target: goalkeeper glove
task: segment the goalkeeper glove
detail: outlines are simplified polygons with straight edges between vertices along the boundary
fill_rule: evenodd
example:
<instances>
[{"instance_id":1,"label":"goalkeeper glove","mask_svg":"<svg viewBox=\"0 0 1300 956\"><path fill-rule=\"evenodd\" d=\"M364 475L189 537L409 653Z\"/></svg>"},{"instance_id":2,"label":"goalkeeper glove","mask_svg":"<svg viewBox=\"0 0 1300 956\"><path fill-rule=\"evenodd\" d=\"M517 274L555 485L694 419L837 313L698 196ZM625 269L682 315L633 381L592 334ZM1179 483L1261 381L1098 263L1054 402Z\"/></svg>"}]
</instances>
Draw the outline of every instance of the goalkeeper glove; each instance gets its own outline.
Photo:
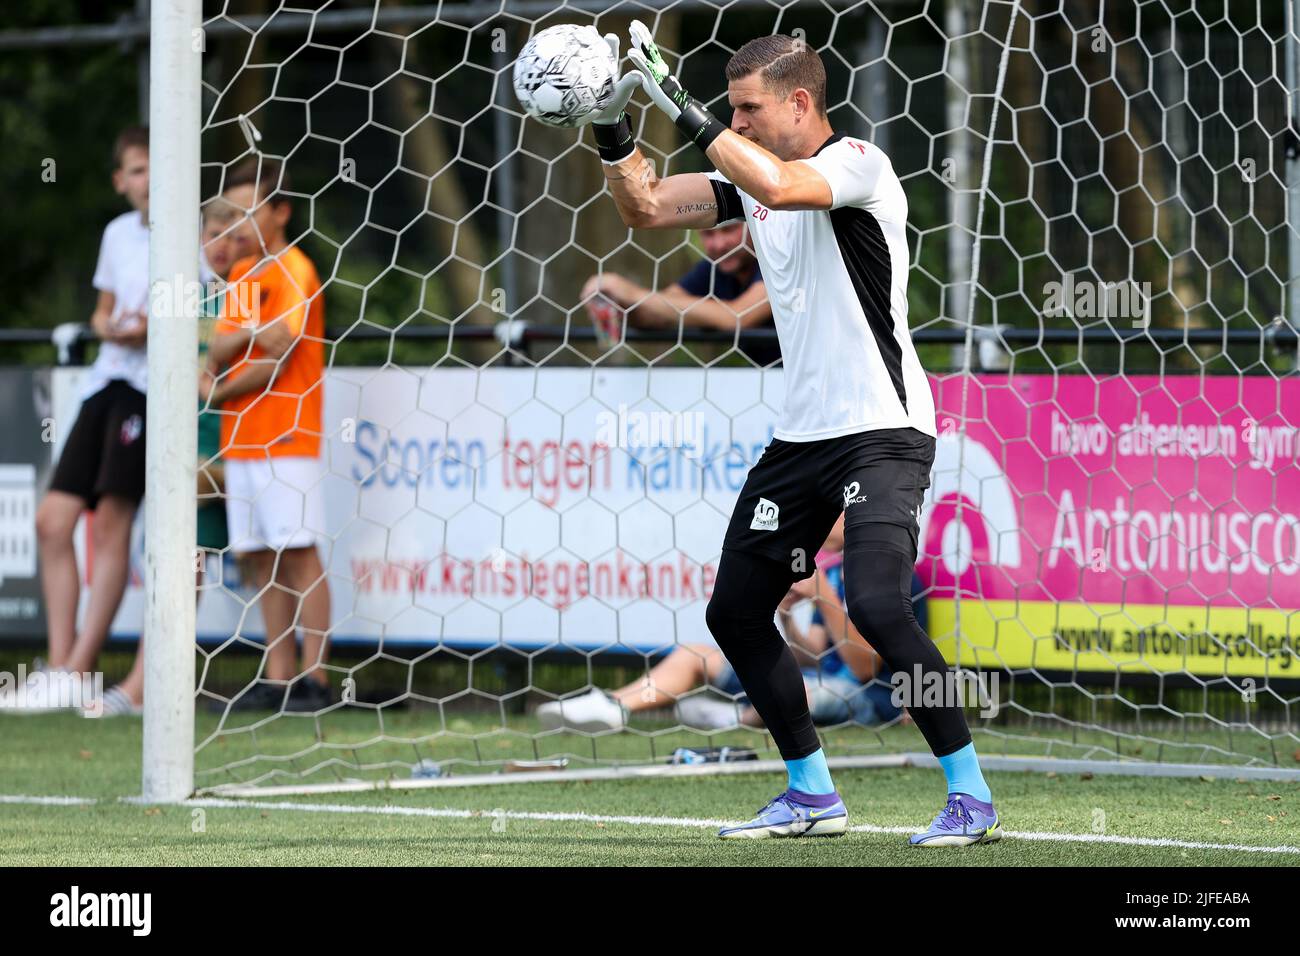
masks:
<instances>
[{"instance_id":1,"label":"goalkeeper glove","mask_svg":"<svg viewBox=\"0 0 1300 956\"><path fill-rule=\"evenodd\" d=\"M641 83L641 74L634 69L616 81L613 96L604 108L592 114L592 125L598 151L603 161L614 164L632 154L634 147L632 131L625 110L633 92ZM608 33L604 37L616 66L619 60L619 39L616 33Z\"/></svg>"},{"instance_id":2,"label":"goalkeeper glove","mask_svg":"<svg viewBox=\"0 0 1300 956\"><path fill-rule=\"evenodd\" d=\"M642 86L655 104L668 115L687 138L704 151L727 127L718 120L700 103L684 90L675 76L671 74L649 31L641 21L634 20L631 27L632 45L627 54L640 72Z\"/></svg>"}]
</instances>

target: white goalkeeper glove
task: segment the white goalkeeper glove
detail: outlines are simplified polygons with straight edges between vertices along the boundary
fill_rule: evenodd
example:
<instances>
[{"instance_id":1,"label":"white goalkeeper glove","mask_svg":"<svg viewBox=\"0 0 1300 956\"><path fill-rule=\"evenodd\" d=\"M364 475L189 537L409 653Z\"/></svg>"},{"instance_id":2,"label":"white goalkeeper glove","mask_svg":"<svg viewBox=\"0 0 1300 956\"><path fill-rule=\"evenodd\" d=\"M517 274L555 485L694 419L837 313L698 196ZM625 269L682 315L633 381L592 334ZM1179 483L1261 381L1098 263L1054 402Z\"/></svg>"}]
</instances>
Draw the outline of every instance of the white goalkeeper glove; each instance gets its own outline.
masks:
<instances>
[{"instance_id":1,"label":"white goalkeeper glove","mask_svg":"<svg viewBox=\"0 0 1300 956\"><path fill-rule=\"evenodd\" d=\"M641 85L641 73L637 70L631 70L616 81L613 96L604 108L593 113L591 123L598 152L603 162L614 164L630 156L635 148L631 127L625 111L634 90ZM603 38L609 48L617 70L619 59L619 39L616 33L608 33Z\"/></svg>"},{"instance_id":2,"label":"white goalkeeper glove","mask_svg":"<svg viewBox=\"0 0 1300 956\"><path fill-rule=\"evenodd\" d=\"M672 74L658 49L648 28L640 20L634 20L630 29L631 45L627 55L641 73L641 84L656 106L668 116L689 140L704 150L727 128L700 103L684 90L676 77Z\"/></svg>"},{"instance_id":3,"label":"white goalkeeper glove","mask_svg":"<svg viewBox=\"0 0 1300 956\"><path fill-rule=\"evenodd\" d=\"M614 93L608 104L603 109L593 112L591 123L601 125L613 125L619 122L634 91L641 83L641 73L633 69L616 81ZM611 32L604 35L603 39L608 46L616 69L620 58L620 40L617 34Z\"/></svg>"}]
</instances>

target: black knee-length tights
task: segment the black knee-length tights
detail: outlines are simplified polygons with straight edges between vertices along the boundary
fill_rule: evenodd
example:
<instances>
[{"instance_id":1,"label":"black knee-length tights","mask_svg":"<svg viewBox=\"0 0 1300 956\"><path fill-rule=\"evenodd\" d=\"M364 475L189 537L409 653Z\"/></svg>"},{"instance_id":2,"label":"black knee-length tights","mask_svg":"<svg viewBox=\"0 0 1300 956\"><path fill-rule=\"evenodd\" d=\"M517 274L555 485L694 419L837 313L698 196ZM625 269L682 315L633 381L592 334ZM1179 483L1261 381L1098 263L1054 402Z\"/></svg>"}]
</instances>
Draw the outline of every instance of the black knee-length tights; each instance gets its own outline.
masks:
<instances>
[{"instance_id":1,"label":"black knee-length tights","mask_svg":"<svg viewBox=\"0 0 1300 956\"><path fill-rule=\"evenodd\" d=\"M785 760L799 759L816 751L821 746L810 716L802 674L794 656L774 623L775 610L794 580L800 577L786 563L767 557L729 550L723 552L713 593L706 610L707 624ZM868 524L845 530L844 577L848 614L855 627L893 672L924 679L930 672L947 673L947 663L915 618L910 595L915 552L907 529L887 524ZM952 753L972 741L963 710L950 706L909 706L912 717L936 757Z\"/></svg>"}]
</instances>

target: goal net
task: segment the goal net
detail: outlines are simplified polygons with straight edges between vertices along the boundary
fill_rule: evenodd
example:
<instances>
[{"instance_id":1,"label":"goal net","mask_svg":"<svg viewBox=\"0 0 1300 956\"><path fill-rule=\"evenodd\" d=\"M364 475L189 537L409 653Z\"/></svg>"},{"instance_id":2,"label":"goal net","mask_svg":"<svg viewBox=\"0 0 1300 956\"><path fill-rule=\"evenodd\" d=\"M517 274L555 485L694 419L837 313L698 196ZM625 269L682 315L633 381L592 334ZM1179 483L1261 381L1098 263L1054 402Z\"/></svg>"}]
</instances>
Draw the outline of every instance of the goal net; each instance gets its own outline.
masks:
<instances>
[{"instance_id":1,"label":"goal net","mask_svg":"<svg viewBox=\"0 0 1300 956\"><path fill-rule=\"evenodd\" d=\"M305 335L323 361L319 515L304 517L324 573L305 588L286 576L261 584L229 540L206 551L198 614L196 787L333 785L541 767L592 768L703 759L708 747L778 756L723 680L668 694L646 676L673 651L711 659L704 614L728 517L746 473L769 440L785 387L770 329L703 331L680 319L651 327L638 309L706 258L701 236L625 229L606 191L590 130L551 129L524 117L510 86L512 60L533 33L562 22L624 35L633 16L645 20L688 90L728 119L724 64L747 39L777 31L805 40L827 64L831 125L883 148L907 191L910 325L937 399L939 442L916 567L931 635L950 663L980 679L968 715L981 754L1295 770L1300 588L1300 499L1297 494L1296 282L1295 27L1286 4L1148 0L1102 5L1061 0L1017 2L451 3L427 6L251 2L210 5L203 35L203 209L216 208L241 162L283 160L291 209L285 238L315 265L325 327ZM288 604L294 640L307 649L325 591L328 699L294 705L302 658L286 678L269 671L263 611ZM819 728L832 758L926 751L907 715L848 706ZM638 143L660 175L711 168L638 93L629 109ZM640 698L618 726L546 725L539 706L630 686ZM618 310L591 291L590 277L615 275L640 288L640 299ZM733 720L692 725L681 696L732 706ZM254 505L268 486L237 487L227 478L206 500ZM280 695L272 706L244 709L239 703L268 682Z\"/></svg>"}]
</instances>

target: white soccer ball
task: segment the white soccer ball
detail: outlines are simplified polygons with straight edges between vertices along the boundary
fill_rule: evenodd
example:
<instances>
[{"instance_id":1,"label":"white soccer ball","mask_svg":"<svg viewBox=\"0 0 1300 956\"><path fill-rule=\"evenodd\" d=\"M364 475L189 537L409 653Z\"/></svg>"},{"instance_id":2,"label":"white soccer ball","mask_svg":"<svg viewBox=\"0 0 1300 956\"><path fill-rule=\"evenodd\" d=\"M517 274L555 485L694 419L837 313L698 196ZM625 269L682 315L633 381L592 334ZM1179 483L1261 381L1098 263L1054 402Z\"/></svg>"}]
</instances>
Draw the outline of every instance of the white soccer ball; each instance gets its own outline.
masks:
<instances>
[{"instance_id":1,"label":"white soccer ball","mask_svg":"<svg viewBox=\"0 0 1300 956\"><path fill-rule=\"evenodd\" d=\"M613 95L618 66L607 44L594 27L564 24L548 28L534 35L526 44L514 64L513 83L518 100L528 114L543 123L558 127L578 127L590 122L592 113L605 107Z\"/></svg>"}]
</instances>

